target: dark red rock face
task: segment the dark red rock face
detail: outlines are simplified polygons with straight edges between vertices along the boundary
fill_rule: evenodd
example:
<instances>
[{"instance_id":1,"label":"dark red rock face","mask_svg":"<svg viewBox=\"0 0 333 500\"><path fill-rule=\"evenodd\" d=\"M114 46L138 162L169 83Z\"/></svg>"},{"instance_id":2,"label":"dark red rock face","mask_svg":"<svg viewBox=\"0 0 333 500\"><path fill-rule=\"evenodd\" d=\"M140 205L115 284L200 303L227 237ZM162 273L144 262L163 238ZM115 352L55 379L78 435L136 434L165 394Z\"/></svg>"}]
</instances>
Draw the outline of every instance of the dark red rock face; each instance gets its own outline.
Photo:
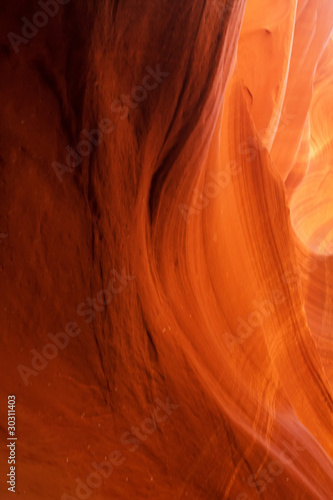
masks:
<instances>
[{"instance_id":1,"label":"dark red rock face","mask_svg":"<svg viewBox=\"0 0 333 500\"><path fill-rule=\"evenodd\" d=\"M18 0L1 4L1 213L0 232L1 276L1 500L17 495L28 500L146 499L165 500L333 499L333 343L333 206L332 202L333 72L333 4L331 0L229 0L178 2L162 0Z\"/></svg>"}]
</instances>

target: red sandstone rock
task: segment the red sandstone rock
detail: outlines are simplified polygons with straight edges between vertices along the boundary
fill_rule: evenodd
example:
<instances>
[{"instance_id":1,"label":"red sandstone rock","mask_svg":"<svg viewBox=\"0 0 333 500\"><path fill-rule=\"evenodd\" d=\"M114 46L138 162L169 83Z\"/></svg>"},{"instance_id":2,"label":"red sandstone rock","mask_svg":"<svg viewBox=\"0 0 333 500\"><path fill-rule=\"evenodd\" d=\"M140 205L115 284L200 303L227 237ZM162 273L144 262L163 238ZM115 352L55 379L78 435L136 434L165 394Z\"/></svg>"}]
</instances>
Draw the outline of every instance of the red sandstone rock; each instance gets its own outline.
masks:
<instances>
[{"instance_id":1,"label":"red sandstone rock","mask_svg":"<svg viewBox=\"0 0 333 500\"><path fill-rule=\"evenodd\" d=\"M128 499L331 499L333 494L332 463L333 454L332 349L333 313L332 270L332 41L333 5L331 0L286 1L232 0L173 2L160 1L52 0L41 2L21 0L2 8L1 82L2 122L1 136L2 204L0 234L2 294L1 304L2 374L0 415L3 439L1 449L1 498L12 498L5 481L8 470L7 395L15 395L15 469L17 494L29 500Z\"/></svg>"}]
</instances>

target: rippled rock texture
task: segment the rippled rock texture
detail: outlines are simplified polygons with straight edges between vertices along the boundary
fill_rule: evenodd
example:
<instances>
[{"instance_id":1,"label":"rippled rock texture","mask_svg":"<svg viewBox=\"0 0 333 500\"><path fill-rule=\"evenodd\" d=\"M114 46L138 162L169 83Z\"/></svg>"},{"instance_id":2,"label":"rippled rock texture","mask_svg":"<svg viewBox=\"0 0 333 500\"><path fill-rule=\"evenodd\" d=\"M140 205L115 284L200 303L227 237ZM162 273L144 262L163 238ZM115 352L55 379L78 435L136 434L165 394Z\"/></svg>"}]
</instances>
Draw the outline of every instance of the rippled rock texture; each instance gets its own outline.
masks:
<instances>
[{"instance_id":1,"label":"rippled rock texture","mask_svg":"<svg viewBox=\"0 0 333 500\"><path fill-rule=\"evenodd\" d=\"M333 286L333 142L333 4L331 0L193 0L186 2L159 0L18 0L1 5L1 228L1 429L4 444L7 438L7 395L16 395L16 493L29 500L118 499L206 499L333 499ZM8 451L1 446L1 498L12 498L5 484Z\"/></svg>"}]
</instances>

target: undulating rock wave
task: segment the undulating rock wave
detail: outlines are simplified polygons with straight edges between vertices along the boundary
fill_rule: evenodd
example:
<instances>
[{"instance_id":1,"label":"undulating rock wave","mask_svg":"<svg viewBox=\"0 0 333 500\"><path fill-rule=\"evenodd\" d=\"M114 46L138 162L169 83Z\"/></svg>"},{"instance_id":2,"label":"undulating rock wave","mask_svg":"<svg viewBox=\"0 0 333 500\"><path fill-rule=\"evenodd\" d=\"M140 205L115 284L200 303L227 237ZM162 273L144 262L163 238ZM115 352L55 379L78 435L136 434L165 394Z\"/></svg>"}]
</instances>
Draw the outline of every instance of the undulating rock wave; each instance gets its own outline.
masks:
<instances>
[{"instance_id":1,"label":"undulating rock wave","mask_svg":"<svg viewBox=\"0 0 333 500\"><path fill-rule=\"evenodd\" d=\"M2 8L2 103L1 156L2 180L1 273L3 285L2 332L3 399L16 394L18 431L17 490L26 499L236 499L331 499L333 495L333 197L333 103L333 4L331 0L220 0L183 2L123 0L53 0L42 2L21 0ZM36 14L47 4L48 22L37 29ZM8 451L1 449L5 465Z\"/></svg>"}]
</instances>

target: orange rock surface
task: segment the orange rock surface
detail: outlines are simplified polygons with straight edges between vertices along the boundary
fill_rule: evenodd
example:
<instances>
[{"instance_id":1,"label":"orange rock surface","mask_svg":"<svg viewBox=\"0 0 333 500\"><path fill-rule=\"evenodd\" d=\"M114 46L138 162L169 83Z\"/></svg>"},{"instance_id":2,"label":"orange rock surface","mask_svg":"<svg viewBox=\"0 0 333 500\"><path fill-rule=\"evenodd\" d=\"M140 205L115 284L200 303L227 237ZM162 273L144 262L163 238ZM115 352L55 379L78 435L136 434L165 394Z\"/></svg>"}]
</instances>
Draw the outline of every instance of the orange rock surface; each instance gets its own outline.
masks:
<instances>
[{"instance_id":1,"label":"orange rock surface","mask_svg":"<svg viewBox=\"0 0 333 500\"><path fill-rule=\"evenodd\" d=\"M333 2L329 0L193 0L189 2L114 0L19 0L1 7L1 216L0 237L1 267L1 498L12 498L13 490L27 500L120 499L164 500L333 499L333 163ZM15 395L15 431L8 430L8 395ZM10 468L9 458L14 457L15 470Z\"/></svg>"}]
</instances>

